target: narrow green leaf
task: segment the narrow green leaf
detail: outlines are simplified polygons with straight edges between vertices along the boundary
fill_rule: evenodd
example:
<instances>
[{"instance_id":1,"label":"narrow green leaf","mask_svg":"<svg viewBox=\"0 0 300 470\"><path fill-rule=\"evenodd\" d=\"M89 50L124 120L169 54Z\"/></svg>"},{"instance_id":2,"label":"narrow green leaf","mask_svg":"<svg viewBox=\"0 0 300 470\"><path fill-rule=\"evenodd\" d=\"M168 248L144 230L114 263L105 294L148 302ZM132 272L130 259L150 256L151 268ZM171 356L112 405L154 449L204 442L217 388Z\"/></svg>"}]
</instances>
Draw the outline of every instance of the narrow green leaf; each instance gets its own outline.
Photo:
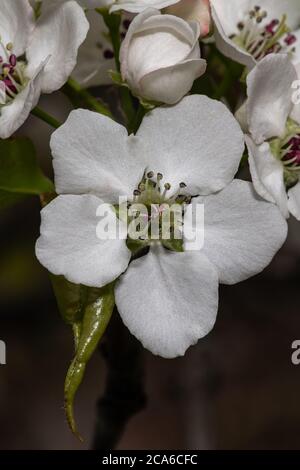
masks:
<instances>
[{"instance_id":1,"label":"narrow green leaf","mask_svg":"<svg viewBox=\"0 0 300 470\"><path fill-rule=\"evenodd\" d=\"M78 330L78 323L75 328L75 338L77 335L77 346L74 358L68 370L65 382L65 409L68 422L73 433L80 439L80 435L77 430L74 415L73 406L76 393L83 379L86 366L89 360L97 347L99 342L103 335L110 320L115 303L114 298L114 285L112 284L100 289L87 288L85 298L81 305L84 309L82 321Z\"/></svg>"},{"instance_id":2,"label":"narrow green leaf","mask_svg":"<svg viewBox=\"0 0 300 470\"><path fill-rule=\"evenodd\" d=\"M0 140L0 189L11 193L37 195L48 192L54 191L53 183L44 175L37 164L35 148L32 142L27 138L18 138L16 139Z\"/></svg>"}]
</instances>

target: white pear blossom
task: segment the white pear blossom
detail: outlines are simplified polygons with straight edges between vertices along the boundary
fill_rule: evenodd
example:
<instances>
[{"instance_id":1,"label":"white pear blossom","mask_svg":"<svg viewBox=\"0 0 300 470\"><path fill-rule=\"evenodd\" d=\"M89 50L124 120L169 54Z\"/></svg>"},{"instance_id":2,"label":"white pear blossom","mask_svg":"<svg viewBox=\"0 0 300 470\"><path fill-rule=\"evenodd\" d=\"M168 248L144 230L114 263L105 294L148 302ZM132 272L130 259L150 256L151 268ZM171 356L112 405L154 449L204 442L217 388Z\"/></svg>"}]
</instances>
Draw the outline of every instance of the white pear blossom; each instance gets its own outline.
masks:
<instances>
[{"instance_id":1,"label":"white pear blossom","mask_svg":"<svg viewBox=\"0 0 300 470\"><path fill-rule=\"evenodd\" d=\"M55 181L58 197L42 210L41 235L36 244L36 256L48 270L57 275L63 275L72 282L89 286L102 286L117 279L115 290L116 304L125 325L153 353L169 358L184 354L187 348L209 332L215 323L218 304L218 282L233 284L261 271L270 261L285 239L288 225L275 205L264 201L257 196L250 183L233 179L238 167L244 147L243 134L235 119L223 104L200 95L193 95L184 98L177 106L158 108L147 114L136 135L128 135L125 128L106 117L86 110L73 110L66 123L52 134L51 147L54 160ZM149 240L148 251L141 251L141 256L132 258L128 240L124 236L103 240L96 236L98 222L97 211L103 202L110 204L109 217L118 224L122 232L126 230L123 220L117 218L115 206L123 195L128 197L129 204L147 199L149 207L153 201L162 200L168 204L182 196L186 203L186 218L191 219L191 197L205 206L205 238L202 250L180 252L166 249L163 240ZM184 239L183 248L187 246Z\"/></svg>"},{"instance_id":2,"label":"white pear blossom","mask_svg":"<svg viewBox=\"0 0 300 470\"><path fill-rule=\"evenodd\" d=\"M300 105L293 103L292 97L296 90L292 86L297 78L297 70L286 55L282 54L277 55L271 54L260 62L249 74L247 80L247 90L248 98L245 104L237 115L241 121L247 135L246 140L249 151L249 163L254 185L258 193L267 200L277 204L286 218L291 213L300 221ZM298 66L299 80L300 78L300 70Z\"/></svg>"},{"instance_id":3,"label":"white pear blossom","mask_svg":"<svg viewBox=\"0 0 300 470\"><path fill-rule=\"evenodd\" d=\"M245 65L251 70L257 62L270 53L289 53L295 63L300 62L300 15L299 0L211 0L212 14L215 26L215 36L217 45L223 54L237 62Z\"/></svg>"},{"instance_id":4,"label":"white pear blossom","mask_svg":"<svg viewBox=\"0 0 300 470\"><path fill-rule=\"evenodd\" d=\"M0 138L6 138L12 135L24 122L32 109L38 102L41 92L50 93L60 88L65 82L75 66L78 48L85 38L88 30L88 23L82 10L75 1L69 1L54 8L49 8L35 24L32 8L27 0L0 0L0 78L1 88L0 111Z\"/></svg>"},{"instance_id":5,"label":"white pear blossom","mask_svg":"<svg viewBox=\"0 0 300 470\"><path fill-rule=\"evenodd\" d=\"M210 0L180 0L179 2L165 9L165 13L172 14L180 17L188 21L197 21L200 26L200 37L204 37L208 35L210 31L211 27L211 19L210 4Z\"/></svg>"},{"instance_id":6,"label":"white pear blossom","mask_svg":"<svg viewBox=\"0 0 300 470\"><path fill-rule=\"evenodd\" d=\"M189 92L195 79L202 75L206 69L206 61L200 58L200 49L198 40L199 34L199 25L195 22L189 23L173 15L162 15L158 10L148 9L134 18L129 28L120 50L121 73L123 80L127 82L131 90L136 96L152 101L174 104Z\"/></svg>"}]
</instances>

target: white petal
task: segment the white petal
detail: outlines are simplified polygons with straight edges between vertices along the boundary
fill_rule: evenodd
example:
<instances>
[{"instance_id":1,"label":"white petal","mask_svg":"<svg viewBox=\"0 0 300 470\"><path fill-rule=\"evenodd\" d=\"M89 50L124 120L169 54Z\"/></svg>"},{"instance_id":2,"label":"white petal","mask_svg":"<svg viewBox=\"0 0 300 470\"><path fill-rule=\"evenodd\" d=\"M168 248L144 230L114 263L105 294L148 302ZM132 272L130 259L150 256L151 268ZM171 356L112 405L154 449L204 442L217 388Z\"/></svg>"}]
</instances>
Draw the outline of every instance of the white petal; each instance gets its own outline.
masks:
<instances>
[{"instance_id":1,"label":"white petal","mask_svg":"<svg viewBox=\"0 0 300 470\"><path fill-rule=\"evenodd\" d=\"M202 253L198 252L188 253L177 253L168 251L161 248L155 248L147 255L131 263L129 268L116 285L115 293L117 306L122 320L132 333L141 341L145 348L149 349L152 353L168 358L184 355L187 348L195 343L212 329L216 319L218 303L218 280L216 270Z\"/></svg>"},{"instance_id":2,"label":"white petal","mask_svg":"<svg viewBox=\"0 0 300 470\"><path fill-rule=\"evenodd\" d=\"M188 185L187 189L190 194L207 194L220 190L232 180L237 171L244 148L244 137L237 122L225 106L221 103L200 95L192 95L185 98L174 107L159 107L146 115L137 133L138 141L135 150L142 165L155 172L163 173L165 181L169 182L176 191L180 182L184 182Z\"/></svg>"},{"instance_id":3,"label":"white petal","mask_svg":"<svg viewBox=\"0 0 300 470\"><path fill-rule=\"evenodd\" d=\"M40 262L52 273L58 275L64 275L70 282L95 287L101 287L111 282L119 276L127 267L131 254L126 245L125 241L121 239L109 240L100 240L96 234L96 228L100 218L96 216L97 209L103 201L92 195L85 195L81 196L65 195L56 198L42 210L41 235L36 244L36 255ZM117 217L112 209L110 216L114 221Z\"/></svg>"},{"instance_id":4,"label":"white petal","mask_svg":"<svg viewBox=\"0 0 300 470\"><path fill-rule=\"evenodd\" d=\"M238 33L237 27L238 23L244 20L246 13L250 11L250 0L231 0L230 2L222 0L211 0L211 5L212 15L215 26L215 37L217 46L224 55L246 66L250 69L254 67L256 62L252 55L247 52L230 39L230 35Z\"/></svg>"},{"instance_id":5,"label":"white petal","mask_svg":"<svg viewBox=\"0 0 300 470\"><path fill-rule=\"evenodd\" d=\"M0 0L0 34L3 45L5 46L9 43L13 43L13 52L17 57L23 54L27 46L29 35L34 23L33 18L33 11L28 1L29 0ZM5 52L0 44L0 55L5 57Z\"/></svg>"},{"instance_id":6,"label":"white petal","mask_svg":"<svg viewBox=\"0 0 300 470\"><path fill-rule=\"evenodd\" d=\"M200 26L201 37L204 37L208 35L211 28L211 23L212 21L210 9L210 0L191 0L181 0L180 2L165 9L166 13L175 15L188 21L196 21Z\"/></svg>"},{"instance_id":7,"label":"white petal","mask_svg":"<svg viewBox=\"0 0 300 470\"><path fill-rule=\"evenodd\" d=\"M300 28L298 25L298 29L297 29L291 33L296 37L297 41L293 44L294 49L295 47L295 52L293 53L292 58L294 65L296 65L296 66L300 64ZM300 74L298 74L298 77L300 77Z\"/></svg>"},{"instance_id":8,"label":"white petal","mask_svg":"<svg viewBox=\"0 0 300 470\"><path fill-rule=\"evenodd\" d=\"M237 26L239 22L244 20L246 15L251 9L251 0L232 0L228 1L220 0L210 0L211 6L213 11L218 18L226 35L229 36L237 32ZM257 4L261 4L258 1Z\"/></svg>"},{"instance_id":9,"label":"white petal","mask_svg":"<svg viewBox=\"0 0 300 470\"><path fill-rule=\"evenodd\" d=\"M294 217L298 220L300 221L300 182L298 182L294 187L289 190L288 194L289 198L288 205L289 210Z\"/></svg>"},{"instance_id":10,"label":"white petal","mask_svg":"<svg viewBox=\"0 0 300 470\"><path fill-rule=\"evenodd\" d=\"M274 19L281 19L284 14L287 15L287 26L292 30L300 26L300 15L299 0L279 0L281 1L273 0L260 0L258 3L257 0L252 0L252 6L259 4L262 8L262 9L267 11L268 15L268 21Z\"/></svg>"},{"instance_id":11,"label":"white petal","mask_svg":"<svg viewBox=\"0 0 300 470\"><path fill-rule=\"evenodd\" d=\"M293 104L294 104L290 117L294 120L300 125L300 56L299 58L299 63L295 66L298 78L293 87L293 93L294 91L293 100ZM299 36L299 42L300 40L300 34ZM294 88L295 85L296 88Z\"/></svg>"},{"instance_id":12,"label":"white petal","mask_svg":"<svg viewBox=\"0 0 300 470\"><path fill-rule=\"evenodd\" d=\"M140 95L149 100L159 101L168 104L175 104L184 96L189 92L192 87L194 80L204 74L206 70L206 61L202 59L195 59L193 60L188 60L176 65L160 69L147 74L140 80Z\"/></svg>"},{"instance_id":13,"label":"white petal","mask_svg":"<svg viewBox=\"0 0 300 470\"><path fill-rule=\"evenodd\" d=\"M270 54L256 65L256 66L249 74L247 78L247 92L248 96L247 107L248 122L250 131L254 139L258 144L270 138L280 136L284 133L287 119L292 109L292 95L293 93L292 84L297 77L296 71L287 54Z\"/></svg>"},{"instance_id":14,"label":"white petal","mask_svg":"<svg viewBox=\"0 0 300 470\"><path fill-rule=\"evenodd\" d=\"M85 41L82 44L79 49L77 63L72 73L72 77L78 81L82 86L87 87L103 85L112 83L108 71L115 68L115 62L113 58L109 59L105 58L104 54L108 51L112 52L112 46L108 38L108 30L101 15L93 10L87 12L87 18L90 24L90 28Z\"/></svg>"},{"instance_id":15,"label":"white petal","mask_svg":"<svg viewBox=\"0 0 300 470\"><path fill-rule=\"evenodd\" d=\"M139 13L143 11L148 8L155 8L159 10L168 6L179 2L181 0L116 0L110 9L110 13L120 10L124 10L133 13Z\"/></svg>"},{"instance_id":16,"label":"white petal","mask_svg":"<svg viewBox=\"0 0 300 470\"><path fill-rule=\"evenodd\" d=\"M45 62L39 66L34 77L30 80L24 89L10 102L0 108L0 138L5 139L11 136L14 132L18 130L26 120L33 108L37 105L41 92L42 73L46 62Z\"/></svg>"},{"instance_id":17,"label":"white petal","mask_svg":"<svg viewBox=\"0 0 300 470\"><path fill-rule=\"evenodd\" d=\"M78 49L86 37L89 28L89 24L81 7L74 1L68 1L68 2L48 8L42 14L31 37L29 46L26 52L28 63L28 72L31 77L39 63L49 56L51 57L45 68L43 79L42 88L43 92L50 93L60 88L67 80L74 68L76 64Z\"/></svg>"},{"instance_id":18,"label":"white petal","mask_svg":"<svg viewBox=\"0 0 300 470\"><path fill-rule=\"evenodd\" d=\"M71 112L66 122L57 130L53 133L50 144L54 160L53 164L54 168L56 189L58 193L70 193L77 194L94 193L107 202L117 203L120 195L131 195L142 177L144 170L144 166L131 157L130 149L135 140L133 136L129 137L125 128L109 118L94 112L80 109Z\"/></svg>"},{"instance_id":19,"label":"white petal","mask_svg":"<svg viewBox=\"0 0 300 470\"><path fill-rule=\"evenodd\" d=\"M264 143L258 146L254 143L252 139L246 136L246 142L249 153L249 163L253 184L258 194L269 202L276 203L280 209L284 217L288 218L287 198L284 181L284 172L282 163L272 155L270 147L268 143Z\"/></svg>"},{"instance_id":20,"label":"white petal","mask_svg":"<svg viewBox=\"0 0 300 470\"><path fill-rule=\"evenodd\" d=\"M257 196L251 183L239 180L235 180L220 193L199 199L200 204L204 202L204 244L202 251L216 268L219 273L220 282L227 284L233 284L246 279L262 271L271 261L273 257L285 241L287 234L287 223L275 205L264 201Z\"/></svg>"}]
</instances>

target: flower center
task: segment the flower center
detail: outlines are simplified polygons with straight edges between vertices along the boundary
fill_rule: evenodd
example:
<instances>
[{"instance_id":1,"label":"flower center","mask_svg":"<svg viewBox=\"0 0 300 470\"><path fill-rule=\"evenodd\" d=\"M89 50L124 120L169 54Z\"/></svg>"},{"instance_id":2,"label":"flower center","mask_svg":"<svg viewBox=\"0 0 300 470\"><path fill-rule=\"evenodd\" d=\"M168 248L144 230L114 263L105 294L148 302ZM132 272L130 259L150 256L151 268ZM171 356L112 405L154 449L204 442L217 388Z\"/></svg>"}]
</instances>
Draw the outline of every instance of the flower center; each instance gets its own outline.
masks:
<instances>
[{"instance_id":1,"label":"flower center","mask_svg":"<svg viewBox=\"0 0 300 470\"><path fill-rule=\"evenodd\" d=\"M266 24L262 24L268 15L267 11L262 10L260 6L255 6L246 16L245 20L238 23L237 28L239 33L231 36L231 39L239 46L244 49L254 57L258 61L270 53L275 53L282 52L292 54L295 52L295 44L297 40L296 36L291 33L291 31L286 22L287 16L283 15L281 19L274 19L270 22Z\"/></svg>"},{"instance_id":2,"label":"flower center","mask_svg":"<svg viewBox=\"0 0 300 470\"><path fill-rule=\"evenodd\" d=\"M161 243L167 248L176 251L183 251L182 231L184 211L184 205L191 203L191 196L186 194L186 184L182 181L174 191L168 182L164 182L164 177L160 172L155 175L153 171L144 172L142 179L133 193L133 198L127 205L128 224L129 228L128 233L128 246L132 247L132 241L135 241L134 248L144 247L154 243Z\"/></svg>"},{"instance_id":3,"label":"flower center","mask_svg":"<svg viewBox=\"0 0 300 470\"><path fill-rule=\"evenodd\" d=\"M282 162L284 169L284 176L286 187L289 188L293 187L298 181L300 176L300 127L297 123L290 119L289 119L287 123L285 136L282 138L273 139L270 143L270 145L273 155Z\"/></svg>"},{"instance_id":4,"label":"flower center","mask_svg":"<svg viewBox=\"0 0 300 470\"><path fill-rule=\"evenodd\" d=\"M0 53L1 51L0 60L0 106L8 103L14 99L19 92L21 92L26 84L27 80L24 73L25 64L24 60L19 60L13 52L13 44L11 43L4 45L0 36Z\"/></svg>"}]
</instances>

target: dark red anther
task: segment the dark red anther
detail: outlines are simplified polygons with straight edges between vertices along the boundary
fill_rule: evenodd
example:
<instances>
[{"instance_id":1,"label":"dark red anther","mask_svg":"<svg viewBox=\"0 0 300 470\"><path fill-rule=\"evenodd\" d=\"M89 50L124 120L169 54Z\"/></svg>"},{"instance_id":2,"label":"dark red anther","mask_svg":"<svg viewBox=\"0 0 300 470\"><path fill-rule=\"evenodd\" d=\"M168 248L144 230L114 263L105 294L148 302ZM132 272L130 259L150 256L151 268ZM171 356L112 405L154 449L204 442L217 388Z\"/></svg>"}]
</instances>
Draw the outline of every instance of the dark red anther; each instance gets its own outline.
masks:
<instances>
[{"instance_id":1,"label":"dark red anther","mask_svg":"<svg viewBox=\"0 0 300 470\"><path fill-rule=\"evenodd\" d=\"M17 94L17 90L15 86L9 77L5 77L3 80L3 81L5 85L8 90L9 91L10 91L15 94L16 92Z\"/></svg>"},{"instance_id":2,"label":"dark red anther","mask_svg":"<svg viewBox=\"0 0 300 470\"><path fill-rule=\"evenodd\" d=\"M11 54L9 58L10 65L13 67L15 67L17 63L17 58L15 54Z\"/></svg>"},{"instance_id":3,"label":"dark red anther","mask_svg":"<svg viewBox=\"0 0 300 470\"><path fill-rule=\"evenodd\" d=\"M268 33L273 35L275 34L274 29L279 23L279 20L273 19L275 20L273 20L267 25L266 25L265 29Z\"/></svg>"},{"instance_id":4,"label":"dark red anther","mask_svg":"<svg viewBox=\"0 0 300 470\"><path fill-rule=\"evenodd\" d=\"M293 45L297 40L296 36L290 33L289 33L284 40L285 43L289 46Z\"/></svg>"}]
</instances>

